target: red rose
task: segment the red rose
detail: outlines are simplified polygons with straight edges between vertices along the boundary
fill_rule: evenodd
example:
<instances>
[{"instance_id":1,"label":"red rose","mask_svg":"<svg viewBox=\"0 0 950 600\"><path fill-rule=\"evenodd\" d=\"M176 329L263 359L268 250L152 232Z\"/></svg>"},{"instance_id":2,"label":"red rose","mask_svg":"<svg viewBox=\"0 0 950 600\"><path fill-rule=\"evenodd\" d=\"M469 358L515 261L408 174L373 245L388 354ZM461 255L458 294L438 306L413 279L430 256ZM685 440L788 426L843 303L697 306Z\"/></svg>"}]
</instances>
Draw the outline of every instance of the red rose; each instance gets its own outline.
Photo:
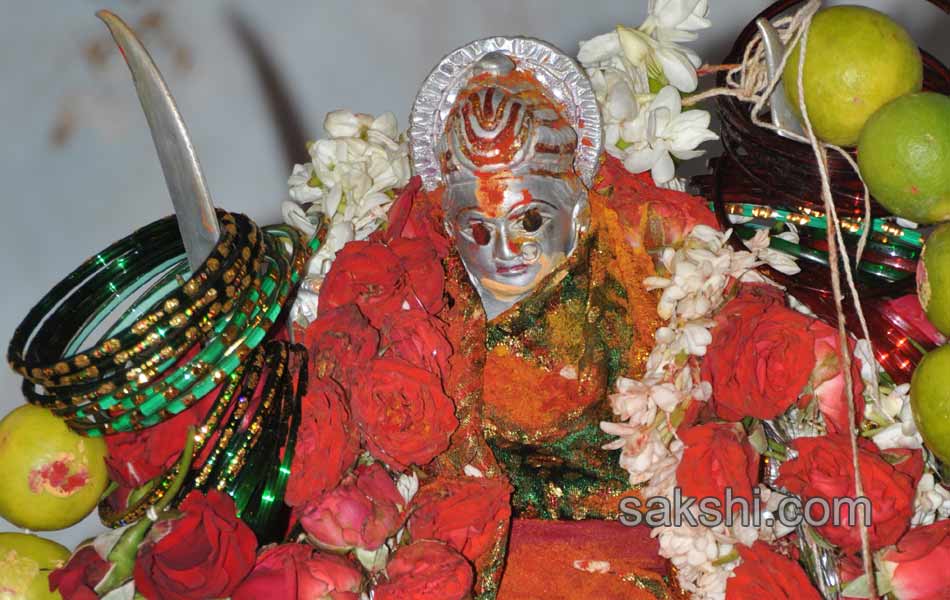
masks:
<instances>
[{"instance_id":1,"label":"red rose","mask_svg":"<svg viewBox=\"0 0 950 600\"><path fill-rule=\"evenodd\" d=\"M362 367L376 355L379 347L379 334L354 304L348 304L334 309L321 310L317 319L306 328L304 341L309 353L312 377L320 378L329 377L344 386L348 386L354 368Z\"/></svg>"},{"instance_id":2,"label":"red rose","mask_svg":"<svg viewBox=\"0 0 950 600\"><path fill-rule=\"evenodd\" d=\"M405 308L421 308L432 314L441 309L444 280L444 274L439 257L432 243L422 239L409 240L400 238L392 241L390 246L379 242L357 241L347 243L338 254L321 287L318 310L322 311L354 303L374 326L379 326L386 315Z\"/></svg>"},{"instance_id":3,"label":"red rose","mask_svg":"<svg viewBox=\"0 0 950 600\"><path fill-rule=\"evenodd\" d=\"M289 599L358 600L363 577L355 565L342 557L320 553L312 547L301 544L285 544L270 547L260 554L252 572L232 594L232 600L258 600L266 598Z\"/></svg>"},{"instance_id":4,"label":"red rose","mask_svg":"<svg viewBox=\"0 0 950 600\"><path fill-rule=\"evenodd\" d=\"M308 391L302 400L302 419L298 432L285 499L290 506L299 505L335 487L358 458L360 451L359 432L346 407L342 389L330 380L312 380Z\"/></svg>"},{"instance_id":5,"label":"red rose","mask_svg":"<svg viewBox=\"0 0 950 600\"><path fill-rule=\"evenodd\" d=\"M819 409L822 414L829 433L847 432L849 428L848 405L844 374L840 359L838 330L816 319L810 327L815 336L815 351L816 363L809 383L818 402ZM853 340L849 340L852 357L852 387L855 405L856 424L860 424L864 410L863 391L859 360L853 355L855 344Z\"/></svg>"},{"instance_id":6,"label":"red rose","mask_svg":"<svg viewBox=\"0 0 950 600\"><path fill-rule=\"evenodd\" d=\"M411 293L408 305L412 308L423 308L431 314L436 314L442 309L445 276L441 261L434 245L429 240L400 238L390 242L390 248L399 258L408 278Z\"/></svg>"},{"instance_id":7,"label":"red rose","mask_svg":"<svg viewBox=\"0 0 950 600\"><path fill-rule=\"evenodd\" d=\"M449 439L458 425L454 412L454 402L443 392L441 379L437 375L398 359L380 358L372 362L359 385L350 391L353 417L361 427L368 448L373 455L397 470L403 470L410 464L424 465L449 447Z\"/></svg>"},{"instance_id":8,"label":"red rose","mask_svg":"<svg viewBox=\"0 0 950 600\"><path fill-rule=\"evenodd\" d=\"M64 566L50 573L48 580L50 591L57 591L66 600L98 600L99 596L94 590L97 585L105 578L112 566L109 562L102 558L92 545L87 545L79 548Z\"/></svg>"},{"instance_id":9,"label":"red rose","mask_svg":"<svg viewBox=\"0 0 950 600\"><path fill-rule=\"evenodd\" d=\"M140 547L134 572L136 590L150 600L194 600L228 597L254 566L257 543L256 537L249 527L237 518L234 502L224 493L212 489L206 496L196 491L190 492L178 508L183 512L180 518L157 523L152 529L146 542Z\"/></svg>"},{"instance_id":10,"label":"red rose","mask_svg":"<svg viewBox=\"0 0 950 600\"><path fill-rule=\"evenodd\" d=\"M671 246L679 246L691 230L697 225L703 225L720 230L715 214L706 205L705 199L685 193L656 186L649 172L634 174L629 172L617 158L607 156L597 176L595 187L598 192L610 194L611 207L629 226L624 229L629 230L627 241L635 248L655 249Z\"/></svg>"},{"instance_id":11,"label":"red rose","mask_svg":"<svg viewBox=\"0 0 950 600\"><path fill-rule=\"evenodd\" d=\"M923 460L919 450L896 449L886 451L887 459L869 442L863 440L859 447L859 462L864 492L871 505L871 524L868 529L872 550L895 543L908 528L914 512L913 505L917 483L923 472ZM833 510L835 498L855 498L855 491L850 440L845 434L809 438L800 438L793 441L792 446L799 456L781 465L777 484L806 499L821 498L828 503L829 511ZM828 524L816 528L831 543L842 548L843 552L856 552L860 550L859 530L856 509L841 503L839 525L834 525L830 514ZM821 507L813 507L812 518L818 520L824 518Z\"/></svg>"},{"instance_id":12,"label":"red rose","mask_svg":"<svg viewBox=\"0 0 950 600\"><path fill-rule=\"evenodd\" d=\"M811 368L815 363L813 334L809 329L810 319L777 303L773 292L761 286L742 286L740 296L726 304L716 317L716 323L702 368L702 378L711 383L716 411L722 420L737 421L747 416L763 419L771 419L785 412L799 397L808 381Z\"/></svg>"},{"instance_id":13,"label":"red rose","mask_svg":"<svg viewBox=\"0 0 950 600\"><path fill-rule=\"evenodd\" d=\"M325 548L335 550L345 550L356 548L375 550L397 531L403 522L405 502L387 471L378 462L371 465L358 467L355 472L346 477L338 487L307 503L300 510L302 526L316 543Z\"/></svg>"},{"instance_id":14,"label":"red rose","mask_svg":"<svg viewBox=\"0 0 950 600\"><path fill-rule=\"evenodd\" d=\"M725 489L731 488L733 498L745 498L751 507L752 489L758 484L758 470L760 457L748 443L740 424L714 422L692 427L680 433L679 437L685 446L684 454L676 471L677 481L684 495L696 498L719 498L721 510L726 508Z\"/></svg>"},{"instance_id":15,"label":"red rose","mask_svg":"<svg viewBox=\"0 0 950 600\"><path fill-rule=\"evenodd\" d=\"M733 576L727 580L726 600L747 600L759 598L773 600L821 600L821 596L811 583L799 564L772 551L766 543L758 541L750 548L741 544L737 546L742 562L734 571Z\"/></svg>"},{"instance_id":16,"label":"red rose","mask_svg":"<svg viewBox=\"0 0 950 600\"><path fill-rule=\"evenodd\" d=\"M338 253L320 289L318 313L349 304L356 304L364 315L376 326L386 314L400 309L406 300L406 283L405 270L399 257L386 244L363 241L354 241L346 244Z\"/></svg>"},{"instance_id":17,"label":"red rose","mask_svg":"<svg viewBox=\"0 0 950 600\"><path fill-rule=\"evenodd\" d=\"M434 539L444 542L476 564L491 549L511 517L511 507L510 503L511 487L504 478L466 477L459 479L436 478L425 484L413 499L411 515L407 528L413 540Z\"/></svg>"},{"instance_id":18,"label":"red rose","mask_svg":"<svg viewBox=\"0 0 950 600\"><path fill-rule=\"evenodd\" d=\"M189 427L199 427L206 417L218 394L218 390L213 390L199 402L182 412L159 424L140 431L119 433L104 437L109 452L105 460L111 479L123 488L132 489L137 488L163 474L177 462L184 446Z\"/></svg>"},{"instance_id":19,"label":"red rose","mask_svg":"<svg viewBox=\"0 0 950 600\"><path fill-rule=\"evenodd\" d=\"M441 542L430 540L421 540L401 548L395 554L386 569L388 581L375 587L374 600L462 600L470 597L473 584L473 573L470 564L457 552Z\"/></svg>"},{"instance_id":20,"label":"red rose","mask_svg":"<svg viewBox=\"0 0 950 600\"><path fill-rule=\"evenodd\" d=\"M899 600L926 600L942 598L950 598L950 578L947 573L950 569L950 520L942 520L929 525L910 530L900 540L895 547L885 552L883 556L883 571L889 574L894 596Z\"/></svg>"},{"instance_id":21,"label":"red rose","mask_svg":"<svg viewBox=\"0 0 950 600\"><path fill-rule=\"evenodd\" d=\"M382 337L383 356L401 359L415 366L423 368L444 378L448 375L449 359L454 350L446 337L445 324L421 310L403 310L387 315L380 330Z\"/></svg>"}]
</instances>

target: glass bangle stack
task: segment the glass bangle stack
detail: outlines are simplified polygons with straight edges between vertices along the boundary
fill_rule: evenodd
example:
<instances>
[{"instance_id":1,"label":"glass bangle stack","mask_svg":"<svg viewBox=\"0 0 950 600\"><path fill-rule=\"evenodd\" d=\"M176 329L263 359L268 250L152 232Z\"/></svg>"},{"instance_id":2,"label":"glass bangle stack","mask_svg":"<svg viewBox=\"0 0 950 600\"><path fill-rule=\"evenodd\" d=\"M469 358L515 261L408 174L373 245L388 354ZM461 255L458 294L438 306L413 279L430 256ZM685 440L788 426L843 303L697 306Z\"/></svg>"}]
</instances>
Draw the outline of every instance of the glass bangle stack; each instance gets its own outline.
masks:
<instances>
[{"instance_id":1,"label":"glass bangle stack","mask_svg":"<svg viewBox=\"0 0 950 600\"><path fill-rule=\"evenodd\" d=\"M836 314L831 289L823 205L821 199L819 174L811 147L755 125L750 118L751 105L729 96L717 97L722 124L720 130L725 153L710 161L711 173L692 179L700 194L709 199L723 227L734 229L733 243L737 248L759 228L778 227L787 222L795 225L801 239L797 245L772 236L772 247L798 257L801 273L790 277L771 269L769 274L818 315L834 324ZM889 300L914 292L916 269L926 231L901 226L872 198L873 225L860 264L854 264L864 216L863 189L859 178L844 158L829 151L829 169L834 202L845 233L846 246L878 360L897 383L908 383L915 367L925 352L936 345L891 309ZM756 34L755 20L762 17L772 20L800 7L802 0L783 0L770 5L746 25L723 64L741 63L744 49ZM922 50L924 69L924 89L950 95L950 71L935 58ZM850 331L861 331L852 303L846 299L845 307ZM950 13L948 0L929 0L933 4ZM726 72L719 73L717 85L726 87Z\"/></svg>"},{"instance_id":2,"label":"glass bangle stack","mask_svg":"<svg viewBox=\"0 0 950 600\"><path fill-rule=\"evenodd\" d=\"M196 271L191 272L174 216L151 223L85 261L38 302L15 331L8 351L8 363L24 378L23 391L29 402L49 409L75 431L90 438L139 431L162 423L212 396L207 413L200 416L188 475L176 501L192 489L225 491L234 498L240 514L264 543L281 538L287 521L283 500L300 414L300 399L306 388L306 350L283 340L281 320L319 237L308 243L294 229L285 226L259 227L245 215L218 211L221 236L213 251ZM103 523L115 528L139 520L163 496L178 473L178 465L120 500L110 495L99 504Z\"/></svg>"}]
</instances>

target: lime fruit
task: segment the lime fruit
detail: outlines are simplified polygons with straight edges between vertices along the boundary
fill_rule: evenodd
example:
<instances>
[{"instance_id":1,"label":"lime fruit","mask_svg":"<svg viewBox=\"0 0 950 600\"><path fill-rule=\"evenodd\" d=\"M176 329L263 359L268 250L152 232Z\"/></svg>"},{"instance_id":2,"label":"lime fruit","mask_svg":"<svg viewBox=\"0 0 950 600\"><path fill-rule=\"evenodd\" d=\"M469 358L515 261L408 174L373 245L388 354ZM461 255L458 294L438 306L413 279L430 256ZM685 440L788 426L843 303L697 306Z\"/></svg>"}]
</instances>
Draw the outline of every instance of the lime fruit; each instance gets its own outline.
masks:
<instances>
[{"instance_id":1,"label":"lime fruit","mask_svg":"<svg viewBox=\"0 0 950 600\"><path fill-rule=\"evenodd\" d=\"M108 481L105 463L106 445L101 438L85 438L69 430L63 421L45 409L31 405L24 405L7 414L0 423L0 463L3 467L4 482L0 487L0 516L21 527L33 530L51 530L65 528L78 522L94 508Z\"/></svg>"},{"instance_id":2,"label":"lime fruit","mask_svg":"<svg viewBox=\"0 0 950 600\"><path fill-rule=\"evenodd\" d=\"M59 544L34 535L18 533L0 533L0 598L13 598L27 600L52 600L61 598L59 592L49 592L48 576L51 571L62 566L70 556L70 551Z\"/></svg>"},{"instance_id":3,"label":"lime fruit","mask_svg":"<svg viewBox=\"0 0 950 600\"><path fill-rule=\"evenodd\" d=\"M918 365L913 375L910 389L911 405L917 427L925 443L939 459L946 463L950 461L950 378L950 345L944 345L926 354Z\"/></svg>"},{"instance_id":4,"label":"lime fruit","mask_svg":"<svg viewBox=\"0 0 950 600\"><path fill-rule=\"evenodd\" d=\"M929 321L944 335L950 335L950 223L937 227L928 237L924 246L921 258L917 266L917 287L918 297Z\"/></svg>"},{"instance_id":5,"label":"lime fruit","mask_svg":"<svg viewBox=\"0 0 950 600\"><path fill-rule=\"evenodd\" d=\"M814 17L809 30L804 68L803 81L806 108L816 136L823 141L842 146L851 146L855 144L866 121L879 108L896 97L921 90L923 71L920 53L907 31L883 13L865 7L851 6L836 6L819 11ZM794 111L799 112L797 79L800 43L793 48L783 72L784 88Z\"/></svg>"},{"instance_id":6,"label":"lime fruit","mask_svg":"<svg viewBox=\"0 0 950 600\"><path fill-rule=\"evenodd\" d=\"M884 106L871 116L861 133L858 145L858 161L862 175L872 195L893 214L920 223L928 224L950 219L950 97L932 92L920 92L899 97Z\"/></svg>"}]
</instances>

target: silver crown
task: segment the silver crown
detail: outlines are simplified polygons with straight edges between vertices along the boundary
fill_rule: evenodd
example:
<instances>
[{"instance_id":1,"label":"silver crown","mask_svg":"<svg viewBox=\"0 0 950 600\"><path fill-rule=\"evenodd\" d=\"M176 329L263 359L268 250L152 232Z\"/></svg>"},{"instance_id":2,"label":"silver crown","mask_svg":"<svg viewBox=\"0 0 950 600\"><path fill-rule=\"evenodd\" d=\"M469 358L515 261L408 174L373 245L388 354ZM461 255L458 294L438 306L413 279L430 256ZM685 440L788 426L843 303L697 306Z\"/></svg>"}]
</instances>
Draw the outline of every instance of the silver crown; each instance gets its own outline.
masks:
<instances>
[{"instance_id":1,"label":"silver crown","mask_svg":"<svg viewBox=\"0 0 950 600\"><path fill-rule=\"evenodd\" d=\"M472 77L488 71L503 74L510 64L503 56L512 57L520 68L532 74L544 88L547 95L563 107L564 115L578 135L573 166L583 182L590 186L597 171L603 146L601 117L593 88L583 69L570 57L546 42L527 37L494 37L475 41L450 53L432 71L423 83L412 108L409 135L413 166L427 190L433 190L444 183L439 151L448 115Z\"/></svg>"}]
</instances>

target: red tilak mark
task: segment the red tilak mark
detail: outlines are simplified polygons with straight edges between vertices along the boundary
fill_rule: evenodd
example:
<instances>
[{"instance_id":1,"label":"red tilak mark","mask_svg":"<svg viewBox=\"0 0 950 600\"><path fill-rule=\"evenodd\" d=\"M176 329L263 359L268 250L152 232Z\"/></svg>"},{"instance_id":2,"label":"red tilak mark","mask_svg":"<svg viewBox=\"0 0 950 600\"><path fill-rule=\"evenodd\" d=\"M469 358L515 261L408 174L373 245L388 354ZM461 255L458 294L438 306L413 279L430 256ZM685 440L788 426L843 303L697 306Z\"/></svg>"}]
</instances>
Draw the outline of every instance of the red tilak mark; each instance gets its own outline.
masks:
<instances>
[{"instance_id":1,"label":"red tilak mark","mask_svg":"<svg viewBox=\"0 0 950 600\"><path fill-rule=\"evenodd\" d=\"M52 491L59 494L70 495L76 492L88 482L89 478L88 471L84 468L70 475L70 466L67 461L60 459L36 469L31 470L29 477L29 488L34 493L40 493L44 491Z\"/></svg>"},{"instance_id":2,"label":"red tilak mark","mask_svg":"<svg viewBox=\"0 0 950 600\"><path fill-rule=\"evenodd\" d=\"M476 184L476 197L479 207L482 212L490 217L496 217L504 201L504 194L510 177L510 173L506 173L502 175L496 174L481 174L480 172Z\"/></svg>"}]
</instances>

